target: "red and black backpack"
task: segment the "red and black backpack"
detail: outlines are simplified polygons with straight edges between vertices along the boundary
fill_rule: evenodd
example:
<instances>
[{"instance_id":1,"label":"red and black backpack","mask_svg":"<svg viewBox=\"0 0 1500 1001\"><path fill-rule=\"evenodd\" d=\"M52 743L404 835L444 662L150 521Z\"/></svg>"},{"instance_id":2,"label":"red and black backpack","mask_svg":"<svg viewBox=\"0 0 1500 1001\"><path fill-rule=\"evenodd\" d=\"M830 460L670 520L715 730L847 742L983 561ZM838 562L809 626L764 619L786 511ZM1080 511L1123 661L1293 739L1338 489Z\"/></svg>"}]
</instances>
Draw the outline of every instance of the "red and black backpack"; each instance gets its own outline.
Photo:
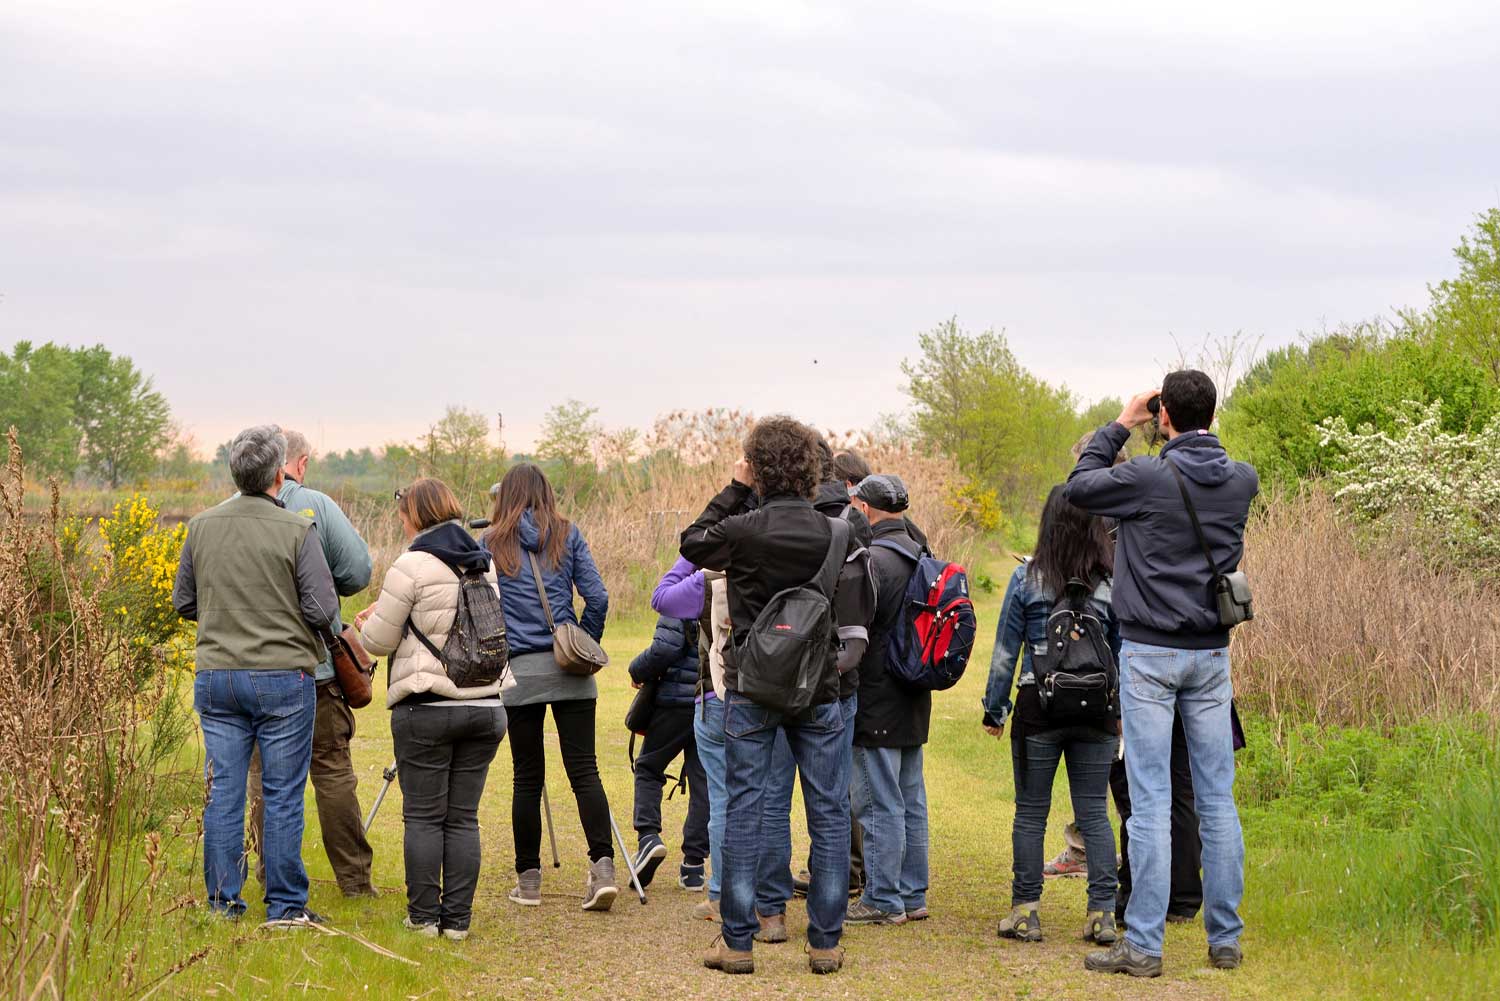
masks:
<instances>
[{"instance_id":1,"label":"red and black backpack","mask_svg":"<svg viewBox=\"0 0 1500 1001\"><path fill-rule=\"evenodd\" d=\"M907 584L902 613L887 640L887 671L893 677L914 689L945 690L954 686L962 677L976 638L977 622L964 566L937 559L924 550L916 555L892 539L877 539L871 545L895 551L916 564Z\"/></svg>"}]
</instances>

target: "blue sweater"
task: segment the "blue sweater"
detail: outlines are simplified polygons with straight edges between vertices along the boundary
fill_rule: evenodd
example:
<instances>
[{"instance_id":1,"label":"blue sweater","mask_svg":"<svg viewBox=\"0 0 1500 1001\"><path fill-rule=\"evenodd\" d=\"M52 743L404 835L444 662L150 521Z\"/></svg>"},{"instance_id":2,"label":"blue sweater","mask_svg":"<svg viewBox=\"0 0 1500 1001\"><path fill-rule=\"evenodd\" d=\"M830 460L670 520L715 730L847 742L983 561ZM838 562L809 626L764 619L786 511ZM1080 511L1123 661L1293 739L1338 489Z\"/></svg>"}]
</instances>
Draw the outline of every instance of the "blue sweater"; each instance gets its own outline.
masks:
<instances>
[{"instance_id":1,"label":"blue sweater","mask_svg":"<svg viewBox=\"0 0 1500 1001\"><path fill-rule=\"evenodd\" d=\"M582 534L576 525L572 524L559 566L549 569L545 558L538 555L544 585L555 623L573 622L597 641L602 638L608 606L607 590ZM519 538L522 550L519 569L515 575L498 577L510 651L513 656L552 650L553 640L547 628L545 612L538 597L528 553L539 553L543 542L530 511L522 515ZM581 620L575 613L573 599L575 588L586 604Z\"/></svg>"}]
</instances>

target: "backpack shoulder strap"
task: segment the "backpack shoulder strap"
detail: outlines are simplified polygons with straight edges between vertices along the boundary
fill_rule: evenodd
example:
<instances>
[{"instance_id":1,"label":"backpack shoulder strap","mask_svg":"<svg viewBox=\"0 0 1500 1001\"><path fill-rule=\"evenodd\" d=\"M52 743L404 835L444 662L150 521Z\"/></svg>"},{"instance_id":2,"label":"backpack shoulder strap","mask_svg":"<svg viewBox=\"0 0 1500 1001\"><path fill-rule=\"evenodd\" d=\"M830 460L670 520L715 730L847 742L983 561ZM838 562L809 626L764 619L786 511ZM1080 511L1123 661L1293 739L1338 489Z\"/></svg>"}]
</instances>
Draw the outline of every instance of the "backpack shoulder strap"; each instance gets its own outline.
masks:
<instances>
[{"instance_id":1,"label":"backpack shoulder strap","mask_svg":"<svg viewBox=\"0 0 1500 1001\"><path fill-rule=\"evenodd\" d=\"M446 667L442 654L426 635L425 635L409 618L403 631L408 632L416 636L419 641L431 654L437 660Z\"/></svg>"},{"instance_id":2,"label":"backpack shoulder strap","mask_svg":"<svg viewBox=\"0 0 1500 1001\"><path fill-rule=\"evenodd\" d=\"M1169 459L1163 459L1175 478L1188 513L1196 536L1210 571L1211 578L1218 577L1219 571L1208 546L1194 505L1187 490L1185 482L1176 464Z\"/></svg>"},{"instance_id":3,"label":"backpack shoulder strap","mask_svg":"<svg viewBox=\"0 0 1500 1001\"><path fill-rule=\"evenodd\" d=\"M893 539L886 538L872 540L871 548L877 547L898 553L907 559L918 563L921 558L921 551L914 553Z\"/></svg>"},{"instance_id":4,"label":"backpack shoulder strap","mask_svg":"<svg viewBox=\"0 0 1500 1001\"><path fill-rule=\"evenodd\" d=\"M814 583L825 596L831 600L835 590L839 569L844 562L844 558L848 545L851 529L849 523L841 519L828 519L831 531L829 547Z\"/></svg>"}]
</instances>

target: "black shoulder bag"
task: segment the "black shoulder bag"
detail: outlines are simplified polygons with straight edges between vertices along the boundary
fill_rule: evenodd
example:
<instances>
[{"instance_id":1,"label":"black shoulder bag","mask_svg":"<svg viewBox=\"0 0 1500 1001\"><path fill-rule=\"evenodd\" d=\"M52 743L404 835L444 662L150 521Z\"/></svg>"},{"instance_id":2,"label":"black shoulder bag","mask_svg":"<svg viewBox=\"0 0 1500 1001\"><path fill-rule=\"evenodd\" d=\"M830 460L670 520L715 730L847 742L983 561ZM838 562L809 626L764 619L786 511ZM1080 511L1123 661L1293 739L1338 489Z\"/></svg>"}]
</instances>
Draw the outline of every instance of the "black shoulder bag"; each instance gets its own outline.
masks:
<instances>
[{"instance_id":1,"label":"black shoulder bag","mask_svg":"<svg viewBox=\"0 0 1500 1001\"><path fill-rule=\"evenodd\" d=\"M1211 588L1217 607L1219 623L1226 629L1254 619L1251 589L1246 575L1239 570L1226 574L1220 573L1208 546L1184 480L1175 463L1164 457L1176 480L1195 533L1210 571Z\"/></svg>"}]
</instances>

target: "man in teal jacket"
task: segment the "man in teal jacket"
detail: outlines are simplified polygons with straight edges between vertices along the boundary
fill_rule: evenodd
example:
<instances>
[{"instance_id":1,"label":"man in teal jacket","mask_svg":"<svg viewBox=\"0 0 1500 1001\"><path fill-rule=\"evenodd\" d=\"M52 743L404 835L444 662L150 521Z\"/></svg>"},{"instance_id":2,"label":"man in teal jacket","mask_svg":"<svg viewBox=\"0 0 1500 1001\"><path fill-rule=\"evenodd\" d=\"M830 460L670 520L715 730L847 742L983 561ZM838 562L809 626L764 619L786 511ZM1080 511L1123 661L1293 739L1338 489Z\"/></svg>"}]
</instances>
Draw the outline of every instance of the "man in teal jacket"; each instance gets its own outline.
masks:
<instances>
[{"instance_id":1,"label":"man in teal jacket","mask_svg":"<svg viewBox=\"0 0 1500 1001\"><path fill-rule=\"evenodd\" d=\"M350 897L375 895L370 876L373 852L363 832L361 810L356 793L357 782L349 749L356 722L334 678L331 656L326 655L316 670L317 694L310 778L313 786L324 846L341 892ZM278 498L288 511L308 517L315 525L338 595L346 598L368 587L373 569L368 546L336 503L324 493L304 485L311 450L307 437L295 431L285 431L287 446L284 480ZM259 756L252 760L249 781L252 839L257 851L257 874L264 882L264 869L259 850L263 824Z\"/></svg>"}]
</instances>

